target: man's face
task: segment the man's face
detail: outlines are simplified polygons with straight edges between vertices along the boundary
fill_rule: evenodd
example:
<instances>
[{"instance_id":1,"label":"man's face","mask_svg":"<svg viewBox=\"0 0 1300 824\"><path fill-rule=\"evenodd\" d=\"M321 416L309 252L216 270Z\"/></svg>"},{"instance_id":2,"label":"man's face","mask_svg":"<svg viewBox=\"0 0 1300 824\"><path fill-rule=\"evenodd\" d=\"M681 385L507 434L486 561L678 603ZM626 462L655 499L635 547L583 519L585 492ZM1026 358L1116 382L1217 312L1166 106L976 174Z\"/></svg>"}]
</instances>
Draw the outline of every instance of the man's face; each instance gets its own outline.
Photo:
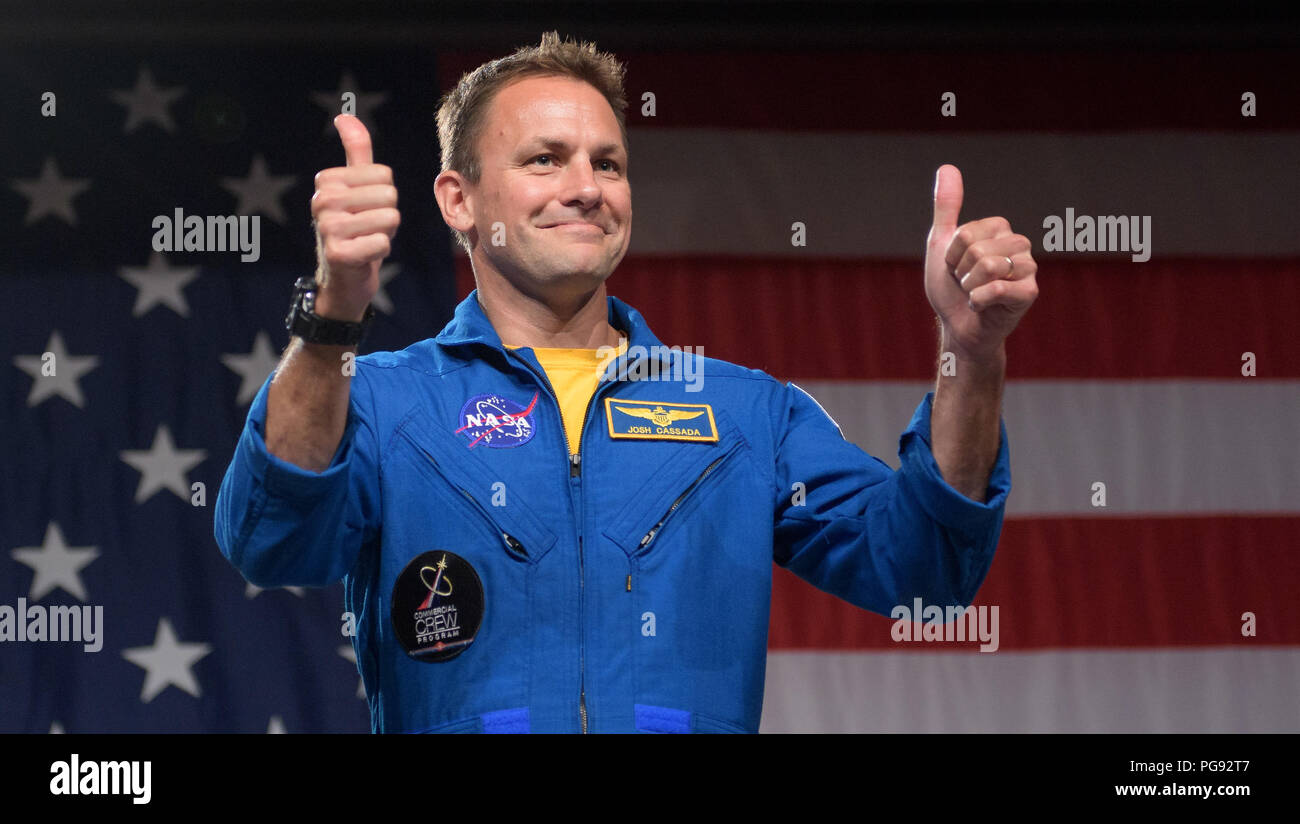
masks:
<instances>
[{"instance_id":1,"label":"man's face","mask_svg":"<svg viewBox=\"0 0 1300 824\"><path fill-rule=\"evenodd\" d=\"M530 294L545 294L557 288L567 292L591 291L604 281L620 262L629 245L632 213L627 154L615 115L605 98L590 84L563 77L530 77L501 88L491 103L479 141L480 181L466 192L478 237L477 251L518 289ZM504 245L495 245L493 225L499 221L504 225Z\"/></svg>"}]
</instances>

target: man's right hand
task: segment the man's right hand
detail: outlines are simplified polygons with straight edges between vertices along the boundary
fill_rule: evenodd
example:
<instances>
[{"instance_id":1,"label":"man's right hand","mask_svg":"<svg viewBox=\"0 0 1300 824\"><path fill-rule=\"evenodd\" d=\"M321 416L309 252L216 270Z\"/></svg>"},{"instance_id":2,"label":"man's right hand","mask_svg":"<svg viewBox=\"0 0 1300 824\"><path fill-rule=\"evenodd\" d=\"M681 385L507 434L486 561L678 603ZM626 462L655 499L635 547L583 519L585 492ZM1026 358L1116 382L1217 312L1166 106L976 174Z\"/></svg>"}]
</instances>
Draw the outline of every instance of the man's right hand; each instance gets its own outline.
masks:
<instances>
[{"instance_id":1,"label":"man's right hand","mask_svg":"<svg viewBox=\"0 0 1300 824\"><path fill-rule=\"evenodd\" d=\"M364 124L355 116L342 114L333 119L345 150L346 166L324 169L315 176L315 192L310 202L317 236L318 265L316 279L321 285L316 298L316 314L330 319L360 321L378 288L378 273L382 260L391 252L391 242L400 222L392 170L387 166L374 163L370 136Z\"/></svg>"}]
</instances>

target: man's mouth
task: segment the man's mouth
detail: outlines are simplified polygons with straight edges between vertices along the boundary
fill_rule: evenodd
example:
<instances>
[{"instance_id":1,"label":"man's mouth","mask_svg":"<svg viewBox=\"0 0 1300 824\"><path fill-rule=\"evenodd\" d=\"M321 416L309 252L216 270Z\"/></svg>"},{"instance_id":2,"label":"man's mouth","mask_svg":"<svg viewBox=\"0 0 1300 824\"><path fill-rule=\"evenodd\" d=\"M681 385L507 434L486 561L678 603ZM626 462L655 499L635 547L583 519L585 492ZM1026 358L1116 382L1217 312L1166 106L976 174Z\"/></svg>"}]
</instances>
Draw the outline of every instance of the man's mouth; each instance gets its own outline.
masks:
<instances>
[{"instance_id":1,"label":"man's mouth","mask_svg":"<svg viewBox=\"0 0 1300 824\"><path fill-rule=\"evenodd\" d=\"M555 228L563 229L572 231L589 232L597 231L603 234L605 233L604 228L597 224L585 221L563 221L541 227L546 229Z\"/></svg>"}]
</instances>

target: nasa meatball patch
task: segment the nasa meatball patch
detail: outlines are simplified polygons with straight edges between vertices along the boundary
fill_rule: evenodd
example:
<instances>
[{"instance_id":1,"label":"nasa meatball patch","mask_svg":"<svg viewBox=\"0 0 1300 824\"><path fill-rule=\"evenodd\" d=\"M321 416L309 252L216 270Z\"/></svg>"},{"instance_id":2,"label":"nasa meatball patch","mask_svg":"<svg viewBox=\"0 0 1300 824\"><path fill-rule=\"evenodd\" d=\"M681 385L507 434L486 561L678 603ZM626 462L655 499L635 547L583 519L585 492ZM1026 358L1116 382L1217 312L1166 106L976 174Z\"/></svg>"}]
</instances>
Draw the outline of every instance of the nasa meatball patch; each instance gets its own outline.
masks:
<instances>
[{"instance_id":1,"label":"nasa meatball patch","mask_svg":"<svg viewBox=\"0 0 1300 824\"><path fill-rule=\"evenodd\" d=\"M468 447L513 448L528 443L533 437L536 430L534 414L540 393L535 393L526 406L496 393L473 395L461 408L456 434L465 436Z\"/></svg>"}]
</instances>

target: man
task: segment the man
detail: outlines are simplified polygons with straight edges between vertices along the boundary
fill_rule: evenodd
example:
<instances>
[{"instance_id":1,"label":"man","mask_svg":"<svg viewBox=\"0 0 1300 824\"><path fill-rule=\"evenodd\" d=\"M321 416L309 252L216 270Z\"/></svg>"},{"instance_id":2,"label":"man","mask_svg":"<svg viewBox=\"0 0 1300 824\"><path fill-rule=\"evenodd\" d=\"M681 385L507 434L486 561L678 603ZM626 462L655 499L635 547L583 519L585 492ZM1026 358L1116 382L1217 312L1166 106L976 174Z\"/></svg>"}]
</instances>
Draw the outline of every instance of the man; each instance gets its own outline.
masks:
<instances>
[{"instance_id":1,"label":"man","mask_svg":"<svg viewBox=\"0 0 1300 824\"><path fill-rule=\"evenodd\" d=\"M920 404L901 441L898 473L847 441L813 398L760 372L663 348L636 310L607 295L605 283L628 249L632 216L621 65L589 44L562 43L555 34L464 76L438 111L443 167L434 188L444 218L471 257L477 286L441 334L400 351L350 358L399 218L390 170L372 162L370 136L355 117L336 118L348 166L321 171L312 204L320 241L317 283L301 287L290 321L294 336L277 371L256 397L217 503L216 536L223 552L251 582L264 586L346 584L347 608L359 617L354 643L376 731L451 732L757 731L761 711L773 560L851 603L885 614L899 603L969 604L992 561L1009 489L1008 452L999 413L1007 336L1037 295L1030 243L998 217L957 225L963 185L955 167L940 167L925 265L925 291L941 323L941 347L955 367Z\"/></svg>"}]
</instances>

